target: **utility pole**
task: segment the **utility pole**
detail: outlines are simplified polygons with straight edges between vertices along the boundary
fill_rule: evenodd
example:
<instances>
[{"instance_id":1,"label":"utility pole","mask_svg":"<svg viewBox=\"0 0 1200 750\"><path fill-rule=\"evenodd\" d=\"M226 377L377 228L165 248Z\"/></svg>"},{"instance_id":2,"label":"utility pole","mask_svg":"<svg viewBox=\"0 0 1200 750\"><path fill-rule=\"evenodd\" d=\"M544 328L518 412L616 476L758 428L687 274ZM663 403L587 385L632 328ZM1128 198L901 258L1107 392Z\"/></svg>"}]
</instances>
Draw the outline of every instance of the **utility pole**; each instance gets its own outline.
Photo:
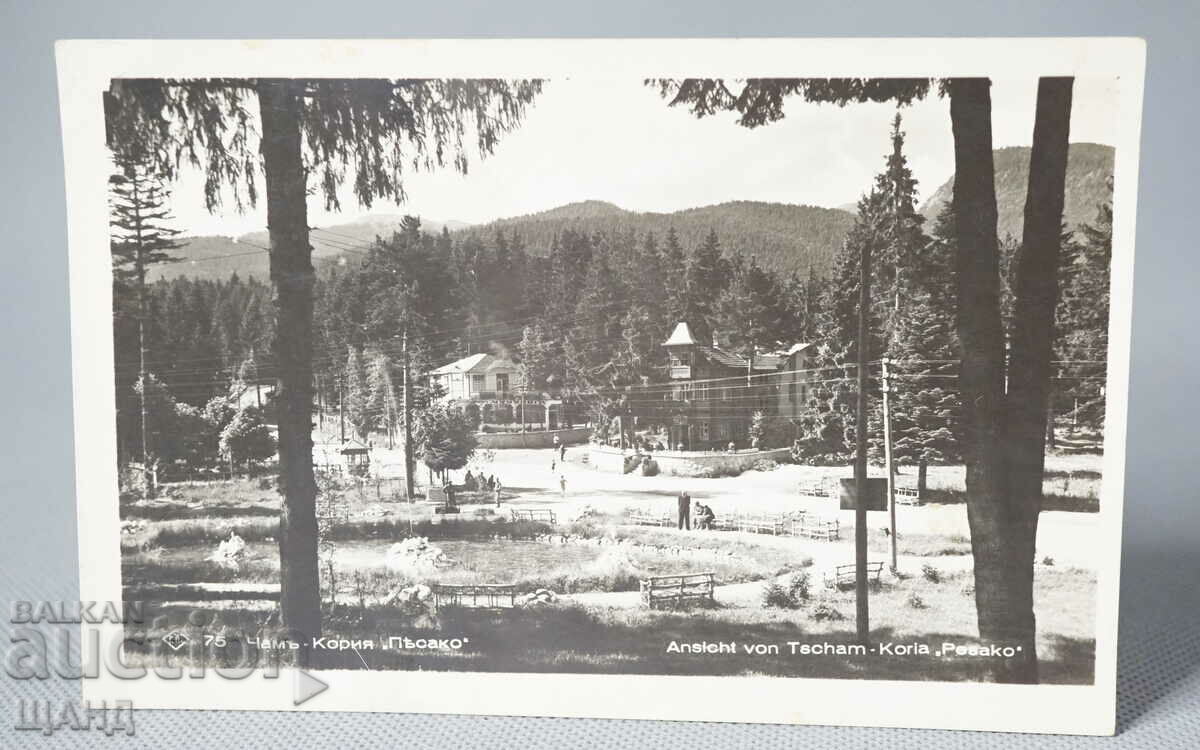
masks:
<instances>
[{"instance_id":1,"label":"utility pole","mask_svg":"<svg viewBox=\"0 0 1200 750\"><path fill-rule=\"evenodd\" d=\"M869 341L868 332L870 297L870 284L871 242L869 238L861 244L859 312L857 339L856 453L854 468L855 490L855 572L857 637L860 644L867 645L870 639L867 568L868 561L867 538L867 502L868 492L867 469L867 400L868 376L867 368Z\"/></svg>"},{"instance_id":2,"label":"utility pole","mask_svg":"<svg viewBox=\"0 0 1200 750\"><path fill-rule=\"evenodd\" d=\"M339 420L340 426L340 440L342 444L346 441L345 433L345 412L344 408L345 390L345 377L343 373L338 379Z\"/></svg>"},{"instance_id":3,"label":"utility pole","mask_svg":"<svg viewBox=\"0 0 1200 750\"><path fill-rule=\"evenodd\" d=\"M386 381L387 392L385 400L385 404L386 416L385 415L389 450L394 449L394 390L388 373Z\"/></svg>"},{"instance_id":4,"label":"utility pole","mask_svg":"<svg viewBox=\"0 0 1200 750\"><path fill-rule=\"evenodd\" d=\"M256 398L257 408L262 409L261 388L260 384L259 369L254 348L251 346L250 354L251 360L254 364L253 373L255 381Z\"/></svg>"},{"instance_id":5,"label":"utility pole","mask_svg":"<svg viewBox=\"0 0 1200 750\"><path fill-rule=\"evenodd\" d=\"M413 502L414 496L412 437L411 422L411 381L408 342L408 330L406 325L403 334L402 342L403 364L403 417L406 496L409 502Z\"/></svg>"},{"instance_id":6,"label":"utility pole","mask_svg":"<svg viewBox=\"0 0 1200 750\"><path fill-rule=\"evenodd\" d=\"M890 400L889 358L885 357L882 360L882 393L885 458L887 478L888 503L890 518L890 538L891 570L894 574L897 569L897 545L895 482L895 470L893 456L891 429Z\"/></svg>"},{"instance_id":7,"label":"utility pole","mask_svg":"<svg viewBox=\"0 0 1200 750\"><path fill-rule=\"evenodd\" d=\"M316 401L318 420L318 429L322 434L322 442L324 439L323 435L324 431L324 416L322 400L322 376L318 373L314 375L316 383Z\"/></svg>"}]
</instances>

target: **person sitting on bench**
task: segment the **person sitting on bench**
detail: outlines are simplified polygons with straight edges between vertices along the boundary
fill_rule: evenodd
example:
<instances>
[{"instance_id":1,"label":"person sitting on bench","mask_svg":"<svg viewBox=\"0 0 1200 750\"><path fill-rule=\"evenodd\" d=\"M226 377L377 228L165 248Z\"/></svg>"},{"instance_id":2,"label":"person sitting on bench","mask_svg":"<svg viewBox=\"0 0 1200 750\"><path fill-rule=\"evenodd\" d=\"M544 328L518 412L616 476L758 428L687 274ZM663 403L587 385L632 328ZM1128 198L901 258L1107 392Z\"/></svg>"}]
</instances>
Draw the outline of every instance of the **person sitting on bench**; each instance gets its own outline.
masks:
<instances>
[{"instance_id":1,"label":"person sitting on bench","mask_svg":"<svg viewBox=\"0 0 1200 750\"><path fill-rule=\"evenodd\" d=\"M715 516L710 506L705 505L698 502L696 504L696 528L700 530L707 530L712 529L715 521Z\"/></svg>"}]
</instances>

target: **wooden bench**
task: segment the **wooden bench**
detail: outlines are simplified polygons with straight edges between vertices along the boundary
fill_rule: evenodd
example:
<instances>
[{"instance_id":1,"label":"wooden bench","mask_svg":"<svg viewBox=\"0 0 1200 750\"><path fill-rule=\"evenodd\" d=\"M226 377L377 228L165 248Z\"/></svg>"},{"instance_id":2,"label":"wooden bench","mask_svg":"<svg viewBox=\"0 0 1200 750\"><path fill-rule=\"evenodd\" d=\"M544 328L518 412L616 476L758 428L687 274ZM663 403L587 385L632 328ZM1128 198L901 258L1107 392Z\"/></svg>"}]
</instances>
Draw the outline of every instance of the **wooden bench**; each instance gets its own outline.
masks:
<instances>
[{"instance_id":1,"label":"wooden bench","mask_svg":"<svg viewBox=\"0 0 1200 750\"><path fill-rule=\"evenodd\" d=\"M826 485L819 483L802 483L799 487L799 494L803 497L807 497L819 499L832 499L838 496Z\"/></svg>"},{"instance_id":2,"label":"wooden bench","mask_svg":"<svg viewBox=\"0 0 1200 750\"><path fill-rule=\"evenodd\" d=\"M723 527L735 530L756 533L766 533L778 536L784 532L785 520L783 515L763 514L737 514L728 518Z\"/></svg>"},{"instance_id":3,"label":"wooden bench","mask_svg":"<svg viewBox=\"0 0 1200 750\"><path fill-rule=\"evenodd\" d=\"M789 518L785 532L793 536L799 536L830 541L840 539L840 525L838 519L827 519L811 514L802 513Z\"/></svg>"},{"instance_id":4,"label":"wooden bench","mask_svg":"<svg viewBox=\"0 0 1200 750\"><path fill-rule=\"evenodd\" d=\"M714 603L715 574L711 572L693 574L654 576L640 580L640 588L642 603L650 609L666 607L677 608L694 603Z\"/></svg>"},{"instance_id":5,"label":"wooden bench","mask_svg":"<svg viewBox=\"0 0 1200 750\"><path fill-rule=\"evenodd\" d=\"M512 522L526 521L533 522L541 521L551 524L556 524L556 516L553 510L549 509L513 509L510 511Z\"/></svg>"},{"instance_id":6,"label":"wooden bench","mask_svg":"<svg viewBox=\"0 0 1200 750\"><path fill-rule=\"evenodd\" d=\"M632 524L639 525L669 527L677 524L677 519L668 514L657 514L650 511L637 511L629 513L629 519Z\"/></svg>"},{"instance_id":7,"label":"wooden bench","mask_svg":"<svg viewBox=\"0 0 1200 750\"><path fill-rule=\"evenodd\" d=\"M918 488L914 487L896 487L894 491L895 500L896 504L915 506L921 505L922 499Z\"/></svg>"},{"instance_id":8,"label":"wooden bench","mask_svg":"<svg viewBox=\"0 0 1200 750\"><path fill-rule=\"evenodd\" d=\"M516 603L516 584L450 584L436 583L431 585L435 608L450 606L485 608L513 608Z\"/></svg>"},{"instance_id":9,"label":"wooden bench","mask_svg":"<svg viewBox=\"0 0 1200 750\"><path fill-rule=\"evenodd\" d=\"M846 589L856 587L856 564L838 565L832 573L826 572L824 576L824 583L827 588ZM868 583L878 586L881 581L881 574L883 567L883 562L868 562L866 566Z\"/></svg>"}]
</instances>

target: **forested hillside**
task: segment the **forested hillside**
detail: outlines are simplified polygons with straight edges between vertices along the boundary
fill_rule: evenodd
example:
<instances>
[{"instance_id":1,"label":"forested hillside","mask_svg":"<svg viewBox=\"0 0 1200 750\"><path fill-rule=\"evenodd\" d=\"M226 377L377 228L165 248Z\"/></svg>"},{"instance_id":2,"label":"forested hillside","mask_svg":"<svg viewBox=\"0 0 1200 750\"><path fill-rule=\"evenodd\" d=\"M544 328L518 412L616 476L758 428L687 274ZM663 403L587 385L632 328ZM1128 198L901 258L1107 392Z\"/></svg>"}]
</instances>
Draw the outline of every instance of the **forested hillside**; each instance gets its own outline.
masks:
<instances>
[{"instance_id":1,"label":"forested hillside","mask_svg":"<svg viewBox=\"0 0 1200 750\"><path fill-rule=\"evenodd\" d=\"M235 273L244 279L254 278L265 281L268 277L267 234L266 230L236 237L222 236L197 236L180 238L181 246L171 252L176 262L155 264L149 268L148 281L155 281L183 276L199 280L225 280ZM378 237L387 238L401 227L403 215L381 214L367 216L357 221L326 227L316 227L310 236L314 265L320 266L362 256L366 247ZM462 222L443 222L422 220L425 231L438 233L445 227L452 230L469 226Z\"/></svg>"},{"instance_id":2,"label":"forested hillside","mask_svg":"<svg viewBox=\"0 0 1200 750\"><path fill-rule=\"evenodd\" d=\"M629 211L607 202L584 201L525 216L503 219L454 233L484 238L494 237L497 229L518 233L531 255L547 257L555 236L569 229L581 234L610 233L654 234L662 238L673 227L683 245L700 245L711 230L718 234L726 250L753 258L764 269L787 274L795 270L806 274L810 267L820 276L827 275L854 217L847 211L810 206L748 201L737 201L667 213Z\"/></svg>"},{"instance_id":3,"label":"forested hillside","mask_svg":"<svg viewBox=\"0 0 1200 750\"><path fill-rule=\"evenodd\" d=\"M1064 221L1073 230L1095 219L1098 205L1109 199L1108 179L1113 173L1114 150L1111 146L1089 143L1070 144L1065 192ZM994 151L995 180L998 215L998 233L1001 239L1010 236L1019 240L1022 232L1026 189L1028 182L1030 151L1029 147L1009 147ZM931 222L952 198L954 181L953 176L933 192L921 208L921 213Z\"/></svg>"}]
</instances>

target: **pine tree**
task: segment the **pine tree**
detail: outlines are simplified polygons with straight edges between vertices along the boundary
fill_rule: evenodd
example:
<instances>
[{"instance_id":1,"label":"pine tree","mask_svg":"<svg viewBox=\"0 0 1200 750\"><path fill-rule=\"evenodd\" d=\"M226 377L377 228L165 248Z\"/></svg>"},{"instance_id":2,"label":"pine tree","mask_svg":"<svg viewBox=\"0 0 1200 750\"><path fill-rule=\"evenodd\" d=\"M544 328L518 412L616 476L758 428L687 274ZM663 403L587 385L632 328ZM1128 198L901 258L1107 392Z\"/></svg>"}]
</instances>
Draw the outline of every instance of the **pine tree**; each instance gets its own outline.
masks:
<instances>
[{"instance_id":1,"label":"pine tree","mask_svg":"<svg viewBox=\"0 0 1200 750\"><path fill-rule=\"evenodd\" d=\"M372 429L377 426L376 416L371 410L371 394L368 386L366 370L361 352L350 346L345 368L343 392L345 418L360 439L365 440Z\"/></svg>"},{"instance_id":2,"label":"pine tree","mask_svg":"<svg viewBox=\"0 0 1200 750\"><path fill-rule=\"evenodd\" d=\"M110 243L113 265L114 295L119 301L124 291L131 288L136 302L136 312L138 347L138 382L143 383L147 376L147 341L146 330L148 322L147 274L150 265L174 260L169 253L180 245L176 238L180 231L167 225L171 217L166 205L169 194L163 186L162 180L144 161L122 156L117 159L118 172L109 177ZM140 410L141 460L144 471L148 471L155 450L148 436L145 388L140 388ZM144 481L143 486L149 495L155 490L153 481Z\"/></svg>"},{"instance_id":3,"label":"pine tree","mask_svg":"<svg viewBox=\"0 0 1200 750\"><path fill-rule=\"evenodd\" d=\"M718 324L716 304L728 281L729 265L723 256L716 232L710 229L708 235L687 264L687 306L685 318L698 341L706 342L711 341L714 329Z\"/></svg>"},{"instance_id":4,"label":"pine tree","mask_svg":"<svg viewBox=\"0 0 1200 750\"><path fill-rule=\"evenodd\" d=\"M593 257L575 311L574 325L563 343L567 370L567 379L565 385L573 396L586 404L599 419L607 419L615 402L613 388L620 378L618 354L622 337L621 321L625 295L603 252L597 252Z\"/></svg>"},{"instance_id":5,"label":"pine tree","mask_svg":"<svg viewBox=\"0 0 1200 750\"><path fill-rule=\"evenodd\" d=\"M1113 211L1111 197L1098 206L1094 223L1080 226L1071 242L1064 243L1060 268L1060 299L1056 314L1056 330L1055 355L1060 362L1055 371L1059 375L1058 406L1059 412L1070 412L1072 425L1082 425L1097 431L1103 428L1105 413L1105 385L1108 344L1109 300ZM1107 183L1111 194L1112 178Z\"/></svg>"},{"instance_id":6,"label":"pine tree","mask_svg":"<svg viewBox=\"0 0 1200 750\"><path fill-rule=\"evenodd\" d=\"M760 350L769 350L777 343L781 324L779 308L779 292L773 278L762 270L752 258L748 260L736 256L726 263L731 272L728 284L714 304L714 314L722 332L728 332L726 338L731 349L747 358L747 378L751 377L753 359Z\"/></svg>"},{"instance_id":7,"label":"pine tree","mask_svg":"<svg viewBox=\"0 0 1200 750\"><path fill-rule=\"evenodd\" d=\"M686 257L674 227L668 230L661 255L662 263L663 291L665 295L664 313L668 327L686 319L690 309Z\"/></svg>"},{"instance_id":8,"label":"pine tree","mask_svg":"<svg viewBox=\"0 0 1200 750\"><path fill-rule=\"evenodd\" d=\"M394 364L388 354L382 351L374 351L370 356L370 362L367 370L366 387L369 394L368 409L374 423L386 433L390 448L394 443L394 437L401 424L402 414L393 377Z\"/></svg>"}]
</instances>

